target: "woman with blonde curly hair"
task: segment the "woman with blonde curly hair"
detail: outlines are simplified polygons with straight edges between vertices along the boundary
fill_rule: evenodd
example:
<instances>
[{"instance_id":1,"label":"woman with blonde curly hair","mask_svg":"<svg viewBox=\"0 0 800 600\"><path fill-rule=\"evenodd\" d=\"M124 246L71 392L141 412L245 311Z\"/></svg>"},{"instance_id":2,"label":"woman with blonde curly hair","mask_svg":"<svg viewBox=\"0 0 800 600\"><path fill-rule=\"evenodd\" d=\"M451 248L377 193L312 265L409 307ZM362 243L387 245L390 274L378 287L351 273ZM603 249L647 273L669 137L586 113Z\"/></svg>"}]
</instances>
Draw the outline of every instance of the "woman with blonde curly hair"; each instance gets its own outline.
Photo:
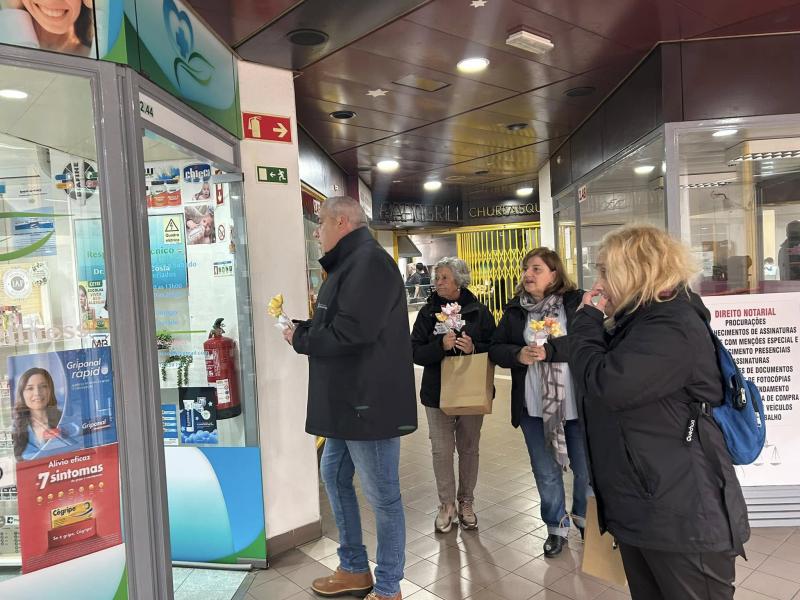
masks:
<instances>
[{"instance_id":1,"label":"woman with blonde curly hair","mask_svg":"<svg viewBox=\"0 0 800 600\"><path fill-rule=\"evenodd\" d=\"M697 406L718 406L723 400L722 378L707 324L711 316L698 296L691 291L690 282L698 271L688 249L663 230L647 226L633 226L611 232L601 244L598 262L599 277L593 289L586 293L570 332L571 344L570 368L581 393L591 477L602 531L608 530L618 541L633 600L733 599L736 555L744 555L743 545L749 537L747 510L721 431L708 413L697 413ZM697 425L700 439L691 443L690 423Z\"/></svg>"}]
</instances>

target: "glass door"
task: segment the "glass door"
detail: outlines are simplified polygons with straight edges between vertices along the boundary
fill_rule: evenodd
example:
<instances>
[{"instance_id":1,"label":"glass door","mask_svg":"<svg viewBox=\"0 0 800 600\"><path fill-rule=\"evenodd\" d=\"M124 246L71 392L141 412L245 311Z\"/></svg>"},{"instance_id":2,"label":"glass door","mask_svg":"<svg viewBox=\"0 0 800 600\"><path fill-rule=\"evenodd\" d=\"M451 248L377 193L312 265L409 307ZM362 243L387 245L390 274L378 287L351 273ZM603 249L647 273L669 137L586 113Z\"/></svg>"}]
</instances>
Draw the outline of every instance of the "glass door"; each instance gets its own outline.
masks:
<instances>
[{"instance_id":1,"label":"glass door","mask_svg":"<svg viewBox=\"0 0 800 600\"><path fill-rule=\"evenodd\" d=\"M172 556L174 563L190 562L221 565L262 563L265 559L265 530L255 388L255 372L247 252L241 174L225 163L196 149L199 144L167 138L165 133L146 128L143 133L145 197L149 234L155 320L153 339L158 356ZM231 597L238 584L231 581Z\"/></svg>"},{"instance_id":2,"label":"glass door","mask_svg":"<svg viewBox=\"0 0 800 600\"><path fill-rule=\"evenodd\" d=\"M61 597L106 600L126 597L125 553L121 520L119 454L114 379L111 349L115 307L109 305L101 205L92 82L91 78L0 64L0 343L0 597L7 599L46 597L38 591L57 589Z\"/></svg>"}]
</instances>

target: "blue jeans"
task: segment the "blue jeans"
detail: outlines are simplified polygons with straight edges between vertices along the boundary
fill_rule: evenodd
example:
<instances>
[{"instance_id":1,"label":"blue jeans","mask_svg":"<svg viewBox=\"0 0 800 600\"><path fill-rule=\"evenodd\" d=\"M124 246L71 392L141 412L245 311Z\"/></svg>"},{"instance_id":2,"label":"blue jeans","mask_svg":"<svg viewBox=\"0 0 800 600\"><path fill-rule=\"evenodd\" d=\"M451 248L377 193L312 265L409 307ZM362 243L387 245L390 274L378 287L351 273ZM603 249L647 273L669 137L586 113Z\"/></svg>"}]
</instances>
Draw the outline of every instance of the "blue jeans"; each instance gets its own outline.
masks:
<instances>
[{"instance_id":1,"label":"blue jeans","mask_svg":"<svg viewBox=\"0 0 800 600\"><path fill-rule=\"evenodd\" d=\"M543 419L523 413L520 425L522 429L529 454L532 468L541 501L540 507L542 520L547 524L548 533L567 537L570 525L570 516L566 511L563 472L550 451L545 447ZM588 469L583 436L578 420L567 420L565 424L565 435L570 465L574 478L572 507L571 514L577 526L584 527L587 507L587 496L589 488Z\"/></svg>"},{"instance_id":2,"label":"blue jeans","mask_svg":"<svg viewBox=\"0 0 800 600\"><path fill-rule=\"evenodd\" d=\"M341 569L351 573L361 573L369 571L367 552L363 542L359 507L352 478L357 473L364 493L375 514L378 543L377 548L374 591L381 596L391 597L400 592L399 582L403 579L405 558L405 521L399 483L400 438L371 441L352 441L336 439L326 439L320 469L339 533L339 545L338 553Z\"/></svg>"}]
</instances>

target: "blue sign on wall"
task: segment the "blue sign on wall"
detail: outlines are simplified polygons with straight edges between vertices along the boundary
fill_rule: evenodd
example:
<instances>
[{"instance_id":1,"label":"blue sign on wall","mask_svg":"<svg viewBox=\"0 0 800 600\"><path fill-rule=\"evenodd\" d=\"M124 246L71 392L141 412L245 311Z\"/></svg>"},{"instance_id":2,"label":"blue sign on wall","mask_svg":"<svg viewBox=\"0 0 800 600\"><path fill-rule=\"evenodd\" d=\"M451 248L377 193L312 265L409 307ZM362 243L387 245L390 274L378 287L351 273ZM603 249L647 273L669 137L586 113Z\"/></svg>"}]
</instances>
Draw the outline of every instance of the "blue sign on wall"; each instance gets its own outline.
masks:
<instances>
[{"instance_id":1,"label":"blue sign on wall","mask_svg":"<svg viewBox=\"0 0 800 600\"><path fill-rule=\"evenodd\" d=\"M153 289L176 289L188 287L186 252L184 233L184 214L154 215L149 217L149 230L153 285Z\"/></svg>"}]
</instances>

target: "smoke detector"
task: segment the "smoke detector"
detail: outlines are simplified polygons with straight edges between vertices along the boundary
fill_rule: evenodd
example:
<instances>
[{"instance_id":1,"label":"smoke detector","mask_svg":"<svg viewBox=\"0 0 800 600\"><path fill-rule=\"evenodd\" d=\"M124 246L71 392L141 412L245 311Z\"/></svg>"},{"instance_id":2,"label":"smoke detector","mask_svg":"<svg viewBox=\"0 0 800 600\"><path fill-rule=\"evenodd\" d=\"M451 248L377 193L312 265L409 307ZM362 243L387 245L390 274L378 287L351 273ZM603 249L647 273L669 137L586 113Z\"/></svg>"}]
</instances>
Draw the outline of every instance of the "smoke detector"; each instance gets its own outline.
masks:
<instances>
[{"instance_id":1,"label":"smoke detector","mask_svg":"<svg viewBox=\"0 0 800 600\"><path fill-rule=\"evenodd\" d=\"M553 49L555 44L548 38L522 29L512 32L506 40L506 44L520 49L537 54L543 54Z\"/></svg>"}]
</instances>

